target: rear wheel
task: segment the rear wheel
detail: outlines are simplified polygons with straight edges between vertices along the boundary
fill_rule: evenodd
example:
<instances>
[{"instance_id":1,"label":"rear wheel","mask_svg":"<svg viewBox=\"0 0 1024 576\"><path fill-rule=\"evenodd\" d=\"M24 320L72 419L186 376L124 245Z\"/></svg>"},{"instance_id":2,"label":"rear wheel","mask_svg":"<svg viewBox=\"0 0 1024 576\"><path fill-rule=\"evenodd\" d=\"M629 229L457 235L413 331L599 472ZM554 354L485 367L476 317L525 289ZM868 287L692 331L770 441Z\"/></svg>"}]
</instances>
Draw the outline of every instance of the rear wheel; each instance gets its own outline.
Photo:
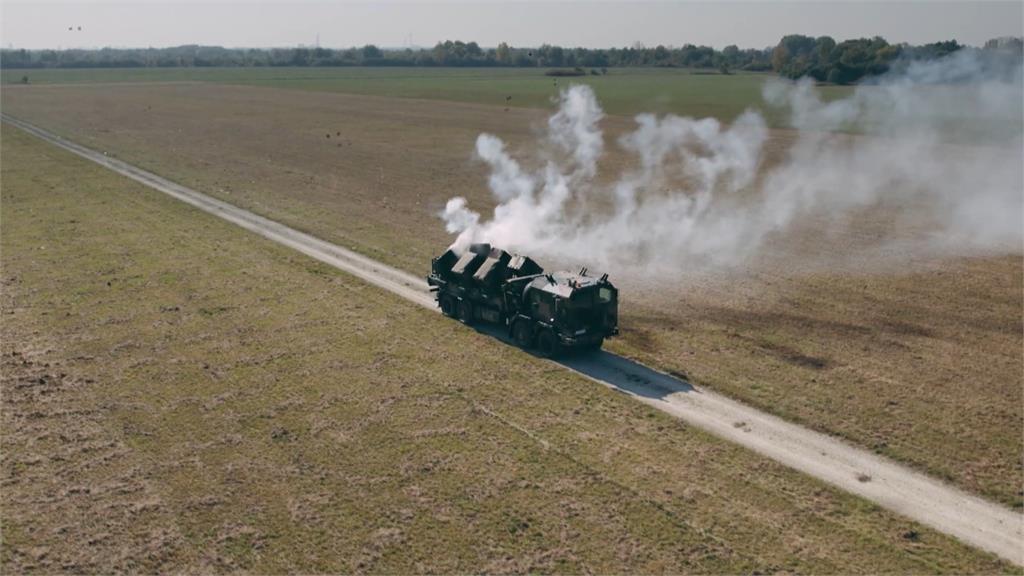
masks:
<instances>
[{"instance_id":1,"label":"rear wheel","mask_svg":"<svg viewBox=\"0 0 1024 576\"><path fill-rule=\"evenodd\" d=\"M546 330L540 333L537 338L537 345L539 353L546 358L556 358L561 352L561 346L557 338L553 332Z\"/></svg>"},{"instance_id":2,"label":"rear wheel","mask_svg":"<svg viewBox=\"0 0 1024 576\"><path fill-rule=\"evenodd\" d=\"M458 313L458 319L463 323L468 325L473 323L473 307L472 303L466 300L459 301L457 309Z\"/></svg>"},{"instance_id":3,"label":"rear wheel","mask_svg":"<svg viewBox=\"0 0 1024 576\"><path fill-rule=\"evenodd\" d=\"M456 312L455 303L454 299L450 296L445 295L440 298L439 302L440 308L443 314L448 317L454 317Z\"/></svg>"},{"instance_id":4,"label":"rear wheel","mask_svg":"<svg viewBox=\"0 0 1024 576\"><path fill-rule=\"evenodd\" d=\"M532 330L528 322L524 320L520 320L513 325L513 337L516 344L522 348L527 349L533 346L533 337Z\"/></svg>"}]
</instances>

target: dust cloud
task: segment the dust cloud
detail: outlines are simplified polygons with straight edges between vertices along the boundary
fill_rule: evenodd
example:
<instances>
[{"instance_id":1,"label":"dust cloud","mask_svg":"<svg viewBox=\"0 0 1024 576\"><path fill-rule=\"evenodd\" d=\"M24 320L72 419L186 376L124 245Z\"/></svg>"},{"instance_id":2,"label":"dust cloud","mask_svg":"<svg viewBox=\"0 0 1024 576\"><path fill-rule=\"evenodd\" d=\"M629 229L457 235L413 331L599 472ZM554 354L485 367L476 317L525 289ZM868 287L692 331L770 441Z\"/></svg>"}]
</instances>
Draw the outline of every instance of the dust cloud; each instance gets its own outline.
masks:
<instances>
[{"instance_id":1,"label":"dust cloud","mask_svg":"<svg viewBox=\"0 0 1024 576\"><path fill-rule=\"evenodd\" d=\"M642 114L635 117L636 128L618 139L616 145L634 160L621 174L598 176L606 142L600 126L603 112L591 88L578 84L561 92L558 111L550 118L530 168L512 156L501 138L481 133L476 142L475 156L490 167L488 185L497 205L489 219L472 209L463 197L450 198L441 215L458 251L475 242L489 242L512 251L582 261L596 266L657 271L741 269L769 256L774 263L784 262L796 235L816 234L827 241L850 233L858 215L881 214L888 224L871 228L869 242L838 242L818 263L835 267L855 255L862 264L882 255L891 263L927 257L1020 253L1024 239L1024 169L1022 165L1022 81L1020 65L996 66L977 51L964 51L936 62L910 63L839 100L826 101L812 82L767 81L763 89L764 105L784 109L796 136L779 161L765 162L770 133L762 112L750 108L726 126L714 119Z\"/></svg>"}]
</instances>

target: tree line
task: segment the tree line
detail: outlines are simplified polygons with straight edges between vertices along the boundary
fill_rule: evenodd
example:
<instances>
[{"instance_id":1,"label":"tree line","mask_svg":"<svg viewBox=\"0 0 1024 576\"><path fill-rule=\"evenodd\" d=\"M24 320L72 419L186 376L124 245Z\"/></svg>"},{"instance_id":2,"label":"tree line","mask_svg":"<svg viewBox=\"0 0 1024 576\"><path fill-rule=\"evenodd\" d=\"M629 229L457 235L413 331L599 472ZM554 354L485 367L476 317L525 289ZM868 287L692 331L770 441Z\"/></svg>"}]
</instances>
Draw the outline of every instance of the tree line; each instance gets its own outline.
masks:
<instances>
[{"instance_id":1,"label":"tree line","mask_svg":"<svg viewBox=\"0 0 1024 576\"><path fill-rule=\"evenodd\" d=\"M794 79L808 76L818 81L839 84L852 84L865 77L883 74L893 68L904 67L915 61L938 59L963 49L976 50L952 40L914 46L907 44L890 44L882 37L852 39L838 43L830 37L824 36L815 38L802 35L789 35L784 37L772 51L772 70L786 77ZM981 51L989 55L999 55L1019 62L1024 44L1020 38L997 38L987 42Z\"/></svg>"},{"instance_id":2,"label":"tree line","mask_svg":"<svg viewBox=\"0 0 1024 576\"><path fill-rule=\"evenodd\" d=\"M607 49L567 48L546 44L536 48L515 48L503 42L494 48L483 48L475 42L444 41L431 48L386 49L372 45L343 49L312 47L250 49L192 45L164 48L125 49L121 48L46 50L3 49L0 53L0 65L7 68L170 67L317 66L398 66L600 68L633 66L743 69L763 71L771 69L771 48L742 50L732 45L720 51L706 46L685 45L679 48L637 46Z\"/></svg>"},{"instance_id":3,"label":"tree line","mask_svg":"<svg viewBox=\"0 0 1024 576\"><path fill-rule=\"evenodd\" d=\"M568 48L546 44L536 48L511 47L505 42L493 48L483 48L475 42L441 41L432 48L387 49L372 45L343 49L312 47L253 49L192 45L164 48L116 48L47 50L3 49L0 53L0 68L194 67L321 66L407 66L589 68L593 70L620 67L673 67L717 70L725 74L735 70L756 71L773 71L789 78L811 77L819 81L842 84L858 82L862 77L883 73L899 62L938 58L966 47L953 40L923 45L890 44L880 37L848 40L839 43L827 36L815 38L801 35L787 35L775 46L762 49L741 49L732 44L718 51L712 47L687 44L680 47L646 47L639 44L631 47L604 49ZM1021 52L1021 39L990 40L985 49Z\"/></svg>"}]
</instances>

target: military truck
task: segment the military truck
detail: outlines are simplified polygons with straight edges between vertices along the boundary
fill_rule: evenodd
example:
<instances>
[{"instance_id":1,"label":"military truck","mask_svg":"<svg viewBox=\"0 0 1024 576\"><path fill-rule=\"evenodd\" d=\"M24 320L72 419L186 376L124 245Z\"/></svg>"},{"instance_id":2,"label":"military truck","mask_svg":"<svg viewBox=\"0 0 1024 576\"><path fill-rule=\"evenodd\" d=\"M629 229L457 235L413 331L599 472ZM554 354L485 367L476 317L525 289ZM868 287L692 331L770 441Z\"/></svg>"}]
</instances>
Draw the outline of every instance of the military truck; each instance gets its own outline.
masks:
<instances>
[{"instance_id":1,"label":"military truck","mask_svg":"<svg viewBox=\"0 0 1024 576\"><path fill-rule=\"evenodd\" d=\"M535 348L542 356L555 357L564 352L584 349L599 350L605 338L618 334L617 319L617 290L608 280L607 273L599 277L588 276L586 267L578 273L565 272L545 273L542 267L528 257L512 254L487 244L475 244L460 255L450 249L432 261L431 272L427 279L443 314L469 324L482 321L505 326L510 337L520 346L527 349Z\"/></svg>"}]
</instances>

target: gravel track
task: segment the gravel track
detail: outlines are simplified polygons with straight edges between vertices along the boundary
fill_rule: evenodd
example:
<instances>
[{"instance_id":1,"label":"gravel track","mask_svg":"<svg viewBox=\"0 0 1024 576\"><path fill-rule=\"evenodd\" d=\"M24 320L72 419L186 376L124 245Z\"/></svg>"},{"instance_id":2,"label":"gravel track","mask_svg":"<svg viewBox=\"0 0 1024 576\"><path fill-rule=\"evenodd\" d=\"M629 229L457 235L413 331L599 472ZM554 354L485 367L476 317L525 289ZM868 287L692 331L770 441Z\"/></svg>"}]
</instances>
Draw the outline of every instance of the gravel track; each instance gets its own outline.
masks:
<instances>
[{"instance_id":1,"label":"gravel track","mask_svg":"<svg viewBox=\"0 0 1024 576\"><path fill-rule=\"evenodd\" d=\"M970 494L863 449L794 424L614 354L603 352L558 361L562 366L694 425L802 472L1024 567L1024 515ZM422 279L188 188L4 114L3 121L152 188L353 275L429 309L436 310L435 300ZM502 338L498 330L485 330L489 334Z\"/></svg>"}]
</instances>

